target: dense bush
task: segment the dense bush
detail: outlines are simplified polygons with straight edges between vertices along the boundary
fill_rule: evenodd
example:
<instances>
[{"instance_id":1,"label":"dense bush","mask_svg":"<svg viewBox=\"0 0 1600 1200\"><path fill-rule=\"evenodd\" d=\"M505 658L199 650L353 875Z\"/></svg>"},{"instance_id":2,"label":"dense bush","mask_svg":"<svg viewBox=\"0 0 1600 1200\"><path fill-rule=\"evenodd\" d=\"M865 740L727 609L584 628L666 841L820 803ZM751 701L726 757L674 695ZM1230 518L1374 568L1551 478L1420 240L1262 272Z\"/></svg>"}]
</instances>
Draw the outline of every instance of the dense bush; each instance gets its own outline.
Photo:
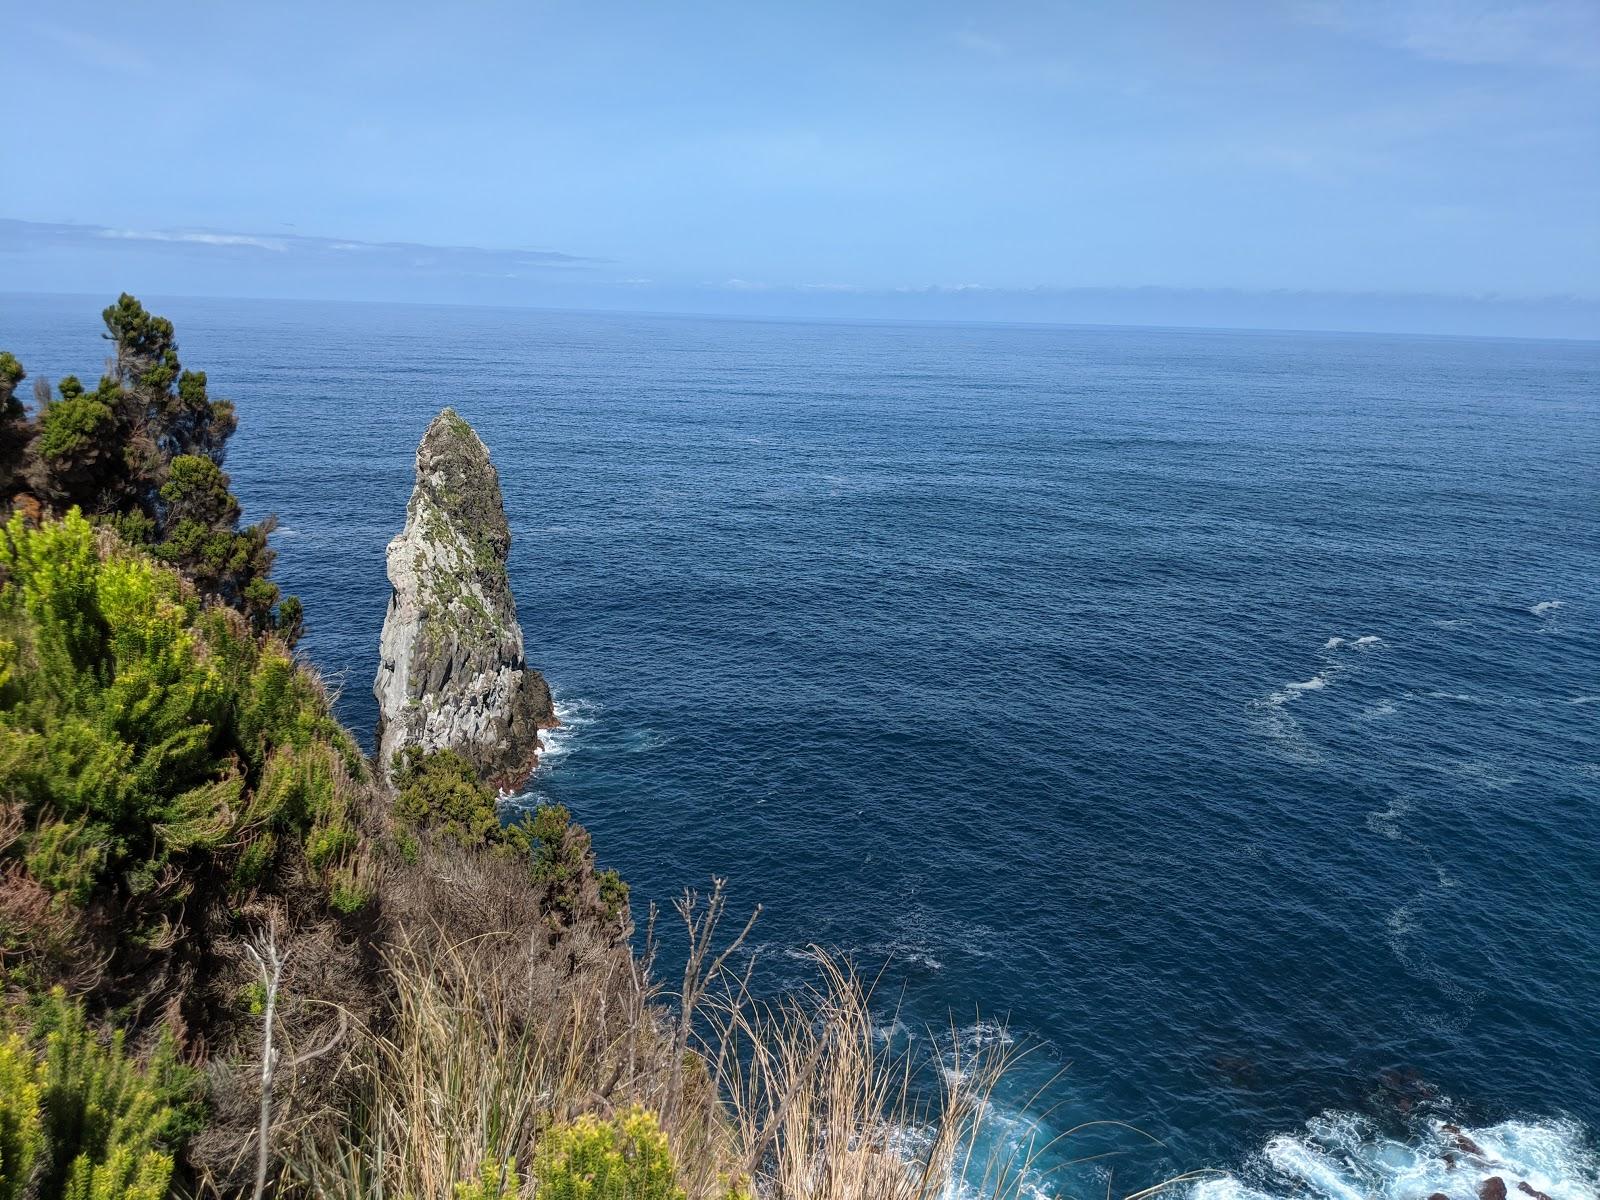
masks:
<instances>
[{"instance_id":1,"label":"dense bush","mask_svg":"<svg viewBox=\"0 0 1600 1200\"><path fill-rule=\"evenodd\" d=\"M450 750L426 752L414 746L403 749L394 779L396 789L395 814L405 831L417 833L425 831L469 849L502 844L502 832L496 809L495 796L464 757Z\"/></svg>"},{"instance_id":2,"label":"dense bush","mask_svg":"<svg viewBox=\"0 0 1600 1200\"><path fill-rule=\"evenodd\" d=\"M76 1200L163 1200L175 1165L173 1153L196 1128L200 1117L197 1073L179 1065L167 1040L148 1063L138 1063L125 1049L121 1032L104 1041L86 1023L82 1009L56 990L38 1004L33 1032L38 1049L31 1047L19 1029L11 1029L0 1043L0 1200L15 1200L25 1194Z\"/></svg>"},{"instance_id":3,"label":"dense bush","mask_svg":"<svg viewBox=\"0 0 1600 1200\"><path fill-rule=\"evenodd\" d=\"M206 608L181 577L90 524L74 509L64 519L31 526L18 513L0 532L0 803L20 817L22 831L2 858L21 859L27 876L62 904L82 908L99 898L118 907L121 938L153 945L173 936L178 915L196 891L221 874L244 891L261 882L289 849L298 849L331 888L352 871L358 849L353 790L366 769L358 748L331 716L322 690L276 637L258 637L229 609Z\"/></svg>"},{"instance_id":4,"label":"dense bush","mask_svg":"<svg viewBox=\"0 0 1600 1200\"><path fill-rule=\"evenodd\" d=\"M154 554L182 569L204 596L218 598L244 613L258 630L275 628L292 644L302 619L298 603L280 608L278 590L268 577L274 556L267 542L275 522L270 518L240 530L240 509L222 467L226 443L238 424L231 402L209 398L205 373L182 369L172 322L147 312L134 297L124 294L101 314L115 352L110 371L91 392L75 375L60 379L54 398L44 389L31 425L13 392L26 373L14 355L0 351L0 511L21 491L46 510L61 513L76 505L94 520L114 528L126 542L150 546Z\"/></svg>"},{"instance_id":5,"label":"dense bush","mask_svg":"<svg viewBox=\"0 0 1600 1200\"><path fill-rule=\"evenodd\" d=\"M10 352L0 351L0 509L20 485L22 467L25 460L30 434L24 407L15 397L16 388L26 376L21 364Z\"/></svg>"},{"instance_id":6,"label":"dense bush","mask_svg":"<svg viewBox=\"0 0 1600 1200\"><path fill-rule=\"evenodd\" d=\"M628 909L629 889L614 870L596 871L590 836L563 805L540 804L513 823L501 824L495 796L464 757L449 750L425 752L414 745L403 750L395 777L395 812L401 832L401 849L415 858L415 837L425 832L467 849L485 849L499 857L527 861L548 918L556 927L571 926L591 907L609 924L620 921Z\"/></svg>"},{"instance_id":7,"label":"dense bush","mask_svg":"<svg viewBox=\"0 0 1600 1200\"><path fill-rule=\"evenodd\" d=\"M628 911L629 887L613 869L596 872L591 837L582 826L572 821L568 810L560 804L539 805L531 815L525 815L520 822L507 827L507 835L531 857L533 879L541 888L547 910L557 923L572 924L581 919L587 902L597 904L604 921L617 921ZM588 891L591 879L595 888L592 899Z\"/></svg>"},{"instance_id":8,"label":"dense bush","mask_svg":"<svg viewBox=\"0 0 1600 1200\"><path fill-rule=\"evenodd\" d=\"M0 1200L20 1200L44 1141L42 1104L43 1086L39 1065L20 1033L11 1032L0 1041Z\"/></svg>"},{"instance_id":9,"label":"dense bush","mask_svg":"<svg viewBox=\"0 0 1600 1200\"><path fill-rule=\"evenodd\" d=\"M637 1106L609 1122L585 1115L572 1124L552 1129L542 1141L532 1167L537 1200L684 1200L685 1192L677 1186L674 1166L666 1138L653 1114Z\"/></svg>"}]
</instances>

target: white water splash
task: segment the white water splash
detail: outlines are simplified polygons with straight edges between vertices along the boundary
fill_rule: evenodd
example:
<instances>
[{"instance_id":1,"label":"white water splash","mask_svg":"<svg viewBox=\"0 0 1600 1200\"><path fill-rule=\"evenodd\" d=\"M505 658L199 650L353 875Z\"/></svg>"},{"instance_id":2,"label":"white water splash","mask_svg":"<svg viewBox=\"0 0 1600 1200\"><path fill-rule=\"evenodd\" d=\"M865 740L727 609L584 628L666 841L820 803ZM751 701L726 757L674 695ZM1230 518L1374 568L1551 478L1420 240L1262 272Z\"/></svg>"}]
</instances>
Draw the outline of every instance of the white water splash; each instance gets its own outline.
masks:
<instances>
[{"instance_id":1,"label":"white water splash","mask_svg":"<svg viewBox=\"0 0 1600 1200\"><path fill-rule=\"evenodd\" d=\"M1383 1134L1369 1121L1354 1114L1332 1112L1308 1122L1303 1133L1273 1137L1241 1171L1197 1183L1188 1190L1191 1200L1418 1200L1435 1193L1462 1200L1478 1197L1484 1184L1497 1177L1517 1200L1542 1194L1552 1200L1594 1200L1600 1193L1600 1169L1585 1128L1574 1122L1556 1119L1508 1121L1488 1127L1463 1129L1435 1119L1419 1122L1403 1140Z\"/></svg>"},{"instance_id":2,"label":"white water splash","mask_svg":"<svg viewBox=\"0 0 1600 1200\"><path fill-rule=\"evenodd\" d=\"M568 700L557 699L554 704L555 714L560 724L555 728L543 731L540 736L541 746L536 776L552 770L565 758L578 748L587 730L600 721L601 707L597 702L581 699Z\"/></svg>"},{"instance_id":3,"label":"white water splash","mask_svg":"<svg viewBox=\"0 0 1600 1200\"><path fill-rule=\"evenodd\" d=\"M1306 738L1299 722L1286 708L1308 694L1325 691L1343 674L1351 668L1349 651L1365 652L1384 645L1382 637L1368 634L1352 638L1332 636L1322 644L1323 668L1307 680L1288 682L1264 697L1251 702L1251 707L1258 712L1261 726L1291 757L1304 762L1320 761L1321 754Z\"/></svg>"}]
</instances>

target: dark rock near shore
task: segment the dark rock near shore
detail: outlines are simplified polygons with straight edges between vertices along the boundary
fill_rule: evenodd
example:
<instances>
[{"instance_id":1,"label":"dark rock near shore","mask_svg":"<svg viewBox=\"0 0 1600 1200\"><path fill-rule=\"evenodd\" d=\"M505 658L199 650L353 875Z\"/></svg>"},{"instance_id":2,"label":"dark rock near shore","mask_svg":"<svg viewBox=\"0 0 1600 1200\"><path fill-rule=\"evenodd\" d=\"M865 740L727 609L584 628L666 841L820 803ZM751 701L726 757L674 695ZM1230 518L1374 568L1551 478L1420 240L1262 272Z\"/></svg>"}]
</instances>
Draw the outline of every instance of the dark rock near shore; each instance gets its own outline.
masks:
<instances>
[{"instance_id":1,"label":"dark rock near shore","mask_svg":"<svg viewBox=\"0 0 1600 1200\"><path fill-rule=\"evenodd\" d=\"M1441 1126L1442 1131L1450 1135L1456 1147L1463 1152L1481 1158L1487 1157L1485 1151L1472 1139L1464 1134L1459 1126L1447 1123Z\"/></svg>"}]
</instances>

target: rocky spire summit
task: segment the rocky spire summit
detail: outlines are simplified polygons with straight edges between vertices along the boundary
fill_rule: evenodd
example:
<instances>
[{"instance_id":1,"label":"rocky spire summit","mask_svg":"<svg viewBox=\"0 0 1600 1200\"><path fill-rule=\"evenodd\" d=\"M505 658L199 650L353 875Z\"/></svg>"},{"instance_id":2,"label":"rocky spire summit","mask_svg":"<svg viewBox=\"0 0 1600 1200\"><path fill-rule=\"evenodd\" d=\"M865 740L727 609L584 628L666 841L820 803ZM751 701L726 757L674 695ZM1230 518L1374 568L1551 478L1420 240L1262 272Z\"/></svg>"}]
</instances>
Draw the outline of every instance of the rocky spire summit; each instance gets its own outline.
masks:
<instances>
[{"instance_id":1,"label":"rocky spire summit","mask_svg":"<svg viewBox=\"0 0 1600 1200\"><path fill-rule=\"evenodd\" d=\"M541 674L525 665L523 637L505 568L511 540L497 474L485 445L468 423L448 407L430 424L417 450L415 486L407 508L406 526L387 547L387 572L393 587L380 642L380 663L373 690L379 704L378 755L383 770L393 770L392 757L408 745L458 751L492 782L515 787L531 770L538 754L538 731L556 724L549 689Z\"/></svg>"}]
</instances>

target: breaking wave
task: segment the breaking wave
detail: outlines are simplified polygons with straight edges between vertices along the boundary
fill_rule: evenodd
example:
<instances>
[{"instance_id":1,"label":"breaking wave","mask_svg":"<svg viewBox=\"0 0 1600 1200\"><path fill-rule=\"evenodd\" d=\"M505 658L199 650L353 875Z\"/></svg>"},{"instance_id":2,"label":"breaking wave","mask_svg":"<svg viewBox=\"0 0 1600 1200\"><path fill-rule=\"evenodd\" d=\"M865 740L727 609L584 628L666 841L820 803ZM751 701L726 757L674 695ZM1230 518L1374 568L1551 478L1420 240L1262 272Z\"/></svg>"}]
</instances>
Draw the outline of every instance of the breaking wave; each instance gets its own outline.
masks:
<instances>
[{"instance_id":1,"label":"breaking wave","mask_svg":"<svg viewBox=\"0 0 1600 1200\"><path fill-rule=\"evenodd\" d=\"M1190 1200L1419 1200L1436 1194L1459 1200L1500 1194L1516 1200L1593 1200L1600 1188L1600 1166L1590 1133L1577 1122L1559 1119L1509 1121L1481 1128L1466 1128L1435 1118L1417 1120L1404 1137L1386 1135L1367 1119L1352 1113L1330 1112L1308 1122L1303 1132L1274 1137L1240 1169L1192 1185Z\"/></svg>"},{"instance_id":2,"label":"breaking wave","mask_svg":"<svg viewBox=\"0 0 1600 1200\"><path fill-rule=\"evenodd\" d=\"M549 771L577 748L587 730L594 726L600 719L601 707L597 702L582 699L566 700L557 698L554 704L555 714L559 723L555 728L543 731L540 736L541 744L537 773Z\"/></svg>"},{"instance_id":3,"label":"breaking wave","mask_svg":"<svg viewBox=\"0 0 1600 1200\"><path fill-rule=\"evenodd\" d=\"M1299 722L1285 709L1307 694L1326 690L1350 668L1348 651L1364 652L1385 644L1378 635L1364 635L1353 638L1333 635L1322 644L1321 651L1325 666L1308 680L1287 682L1264 697L1250 703L1259 714L1263 728L1292 758L1311 763L1320 759L1320 753L1305 737Z\"/></svg>"}]
</instances>

